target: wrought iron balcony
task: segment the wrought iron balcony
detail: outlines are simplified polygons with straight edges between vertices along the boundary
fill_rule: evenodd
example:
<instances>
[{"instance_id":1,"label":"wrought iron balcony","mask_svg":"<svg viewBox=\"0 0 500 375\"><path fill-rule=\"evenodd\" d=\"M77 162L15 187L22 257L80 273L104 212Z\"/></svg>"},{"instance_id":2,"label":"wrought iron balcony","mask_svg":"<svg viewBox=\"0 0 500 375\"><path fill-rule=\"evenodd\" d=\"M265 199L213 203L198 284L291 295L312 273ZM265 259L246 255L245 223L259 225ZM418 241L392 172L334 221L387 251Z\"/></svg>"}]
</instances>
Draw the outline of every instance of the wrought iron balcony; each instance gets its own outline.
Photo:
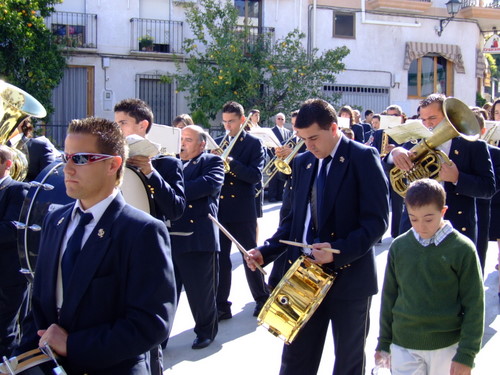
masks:
<instances>
[{"instance_id":1,"label":"wrought iron balcony","mask_svg":"<svg viewBox=\"0 0 500 375\"><path fill-rule=\"evenodd\" d=\"M132 29L131 36L132 34L131 51L166 53L182 53L183 35L183 23L180 21L172 21L151 19L135 18L130 19Z\"/></svg>"},{"instance_id":2,"label":"wrought iron balcony","mask_svg":"<svg viewBox=\"0 0 500 375\"><path fill-rule=\"evenodd\" d=\"M73 48L97 48L97 15L95 14L68 12L55 12L45 19L45 23L48 29L51 30L55 37L56 42L64 47Z\"/></svg>"}]
</instances>

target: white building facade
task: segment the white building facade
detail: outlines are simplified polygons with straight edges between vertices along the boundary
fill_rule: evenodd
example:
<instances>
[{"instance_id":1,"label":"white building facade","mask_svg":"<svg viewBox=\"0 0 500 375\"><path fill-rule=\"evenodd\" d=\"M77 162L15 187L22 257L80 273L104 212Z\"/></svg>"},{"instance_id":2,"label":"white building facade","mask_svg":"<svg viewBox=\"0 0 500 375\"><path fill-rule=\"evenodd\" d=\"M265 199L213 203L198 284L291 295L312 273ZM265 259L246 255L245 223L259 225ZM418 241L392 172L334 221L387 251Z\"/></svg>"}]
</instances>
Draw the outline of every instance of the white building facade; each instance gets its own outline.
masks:
<instances>
[{"instance_id":1,"label":"white building facade","mask_svg":"<svg viewBox=\"0 0 500 375\"><path fill-rule=\"evenodd\" d=\"M475 105L477 91L481 94L486 71L482 47L486 36L500 26L500 7L498 0L461 0L461 10L451 20L446 7L446 0L234 0L242 18L247 17L258 31L271 28L277 41L296 28L306 34L305 46L310 51L317 47L319 52L345 45L352 51L344 60L346 70L338 75L337 82L324 82L324 90L340 94L340 105L348 104L364 110L369 109L379 112L390 104L399 104L409 116L416 113L418 102L431 92L439 91L458 98L469 105ZM124 98L137 97L146 101L152 106L158 123L169 124L176 115L188 112L188 103L183 92L176 92L175 84L161 83L160 76L176 72L176 62L183 64L182 40L192 36L185 19L185 3L197 0L65 0L62 4L56 5L56 12L45 21L65 48L68 64L63 81L55 91L53 103L56 110L47 128L48 134L57 139L63 137L64 129L70 119L88 116L113 118L113 105ZM444 28L438 36L439 25L444 23Z\"/></svg>"}]
</instances>

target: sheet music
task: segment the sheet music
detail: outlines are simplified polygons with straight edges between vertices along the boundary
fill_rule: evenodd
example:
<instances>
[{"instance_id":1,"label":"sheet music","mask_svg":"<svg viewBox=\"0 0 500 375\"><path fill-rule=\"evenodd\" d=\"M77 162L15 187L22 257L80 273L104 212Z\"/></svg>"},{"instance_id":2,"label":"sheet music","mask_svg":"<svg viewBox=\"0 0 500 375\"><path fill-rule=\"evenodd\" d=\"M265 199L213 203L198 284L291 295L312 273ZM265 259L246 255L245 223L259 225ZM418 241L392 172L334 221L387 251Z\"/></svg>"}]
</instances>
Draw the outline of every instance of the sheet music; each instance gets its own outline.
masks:
<instances>
[{"instance_id":1,"label":"sheet music","mask_svg":"<svg viewBox=\"0 0 500 375\"><path fill-rule=\"evenodd\" d=\"M350 128L350 119L345 117L337 117L337 123L339 128Z\"/></svg>"},{"instance_id":2,"label":"sheet music","mask_svg":"<svg viewBox=\"0 0 500 375\"><path fill-rule=\"evenodd\" d=\"M256 137L260 139L264 147L271 148L280 147L281 143L273 132L271 128L253 127L255 128L250 128L249 134Z\"/></svg>"},{"instance_id":3,"label":"sheet music","mask_svg":"<svg viewBox=\"0 0 500 375\"><path fill-rule=\"evenodd\" d=\"M161 146L158 144L154 143L149 140L142 137L134 134L135 135L130 135L125 138L129 146L129 157L138 156L136 155L142 156L153 157L159 154Z\"/></svg>"},{"instance_id":4,"label":"sheet music","mask_svg":"<svg viewBox=\"0 0 500 375\"><path fill-rule=\"evenodd\" d=\"M485 126L486 130L482 137L480 137L484 139L485 136L488 136L488 142L496 142L500 140L500 122L498 121L485 121Z\"/></svg>"},{"instance_id":5,"label":"sheet music","mask_svg":"<svg viewBox=\"0 0 500 375\"><path fill-rule=\"evenodd\" d=\"M379 129L386 129L392 127L394 127L402 124L402 118L401 116L381 115L380 118L380 125Z\"/></svg>"},{"instance_id":6,"label":"sheet music","mask_svg":"<svg viewBox=\"0 0 500 375\"><path fill-rule=\"evenodd\" d=\"M154 123L151 128L147 136L148 139L155 143L160 144L160 154L179 154L180 152L181 129L165 125L159 124Z\"/></svg>"},{"instance_id":7,"label":"sheet music","mask_svg":"<svg viewBox=\"0 0 500 375\"><path fill-rule=\"evenodd\" d=\"M432 136L432 132L424 126L422 122L418 120L411 120L406 123L391 127L384 130L394 141L400 144L404 143L410 140L417 139L426 139Z\"/></svg>"},{"instance_id":8,"label":"sheet music","mask_svg":"<svg viewBox=\"0 0 500 375\"><path fill-rule=\"evenodd\" d=\"M205 148L205 150L210 150L218 149L219 147L217 143L215 141L206 130L205 133L207 138Z\"/></svg>"}]
</instances>

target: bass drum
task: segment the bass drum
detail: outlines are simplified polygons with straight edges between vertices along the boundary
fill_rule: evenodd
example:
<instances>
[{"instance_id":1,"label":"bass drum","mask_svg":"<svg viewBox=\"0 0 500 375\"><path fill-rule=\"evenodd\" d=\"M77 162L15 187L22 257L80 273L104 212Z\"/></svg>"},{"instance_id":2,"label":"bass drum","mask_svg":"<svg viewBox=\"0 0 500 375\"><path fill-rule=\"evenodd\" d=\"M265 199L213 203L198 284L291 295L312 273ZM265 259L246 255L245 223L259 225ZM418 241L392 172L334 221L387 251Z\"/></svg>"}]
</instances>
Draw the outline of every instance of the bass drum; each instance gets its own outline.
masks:
<instances>
[{"instance_id":1,"label":"bass drum","mask_svg":"<svg viewBox=\"0 0 500 375\"><path fill-rule=\"evenodd\" d=\"M24 201L21 211L18 228L18 252L22 271L31 283L33 279L41 233L41 229L45 216L56 209L74 201L74 200L66 195L63 169L65 164L60 161L56 161L45 168L31 184L28 194ZM125 201L129 204L154 216L154 203L151 191L143 174L131 167L125 167L124 176L121 188Z\"/></svg>"}]
</instances>

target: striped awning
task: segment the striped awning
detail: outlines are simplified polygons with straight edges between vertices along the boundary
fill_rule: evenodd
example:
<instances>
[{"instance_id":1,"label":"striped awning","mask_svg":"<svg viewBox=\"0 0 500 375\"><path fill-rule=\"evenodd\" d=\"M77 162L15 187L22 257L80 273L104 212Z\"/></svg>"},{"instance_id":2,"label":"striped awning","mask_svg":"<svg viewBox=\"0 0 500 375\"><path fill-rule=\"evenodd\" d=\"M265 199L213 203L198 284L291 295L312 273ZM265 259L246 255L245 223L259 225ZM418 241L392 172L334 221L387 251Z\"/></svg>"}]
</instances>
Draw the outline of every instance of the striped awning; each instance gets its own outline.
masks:
<instances>
[{"instance_id":1,"label":"striped awning","mask_svg":"<svg viewBox=\"0 0 500 375\"><path fill-rule=\"evenodd\" d=\"M426 55L431 53L438 54L453 62L457 73L465 74L465 70L460 47L456 45L432 43L414 42L407 42L406 46L404 64L404 69L408 70L412 61Z\"/></svg>"},{"instance_id":2,"label":"striped awning","mask_svg":"<svg viewBox=\"0 0 500 375\"><path fill-rule=\"evenodd\" d=\"M479 78L484 78L487 65L486 59L481 49L477 49L476 52L476 77Z\"/></svg>"}]
</instances>

